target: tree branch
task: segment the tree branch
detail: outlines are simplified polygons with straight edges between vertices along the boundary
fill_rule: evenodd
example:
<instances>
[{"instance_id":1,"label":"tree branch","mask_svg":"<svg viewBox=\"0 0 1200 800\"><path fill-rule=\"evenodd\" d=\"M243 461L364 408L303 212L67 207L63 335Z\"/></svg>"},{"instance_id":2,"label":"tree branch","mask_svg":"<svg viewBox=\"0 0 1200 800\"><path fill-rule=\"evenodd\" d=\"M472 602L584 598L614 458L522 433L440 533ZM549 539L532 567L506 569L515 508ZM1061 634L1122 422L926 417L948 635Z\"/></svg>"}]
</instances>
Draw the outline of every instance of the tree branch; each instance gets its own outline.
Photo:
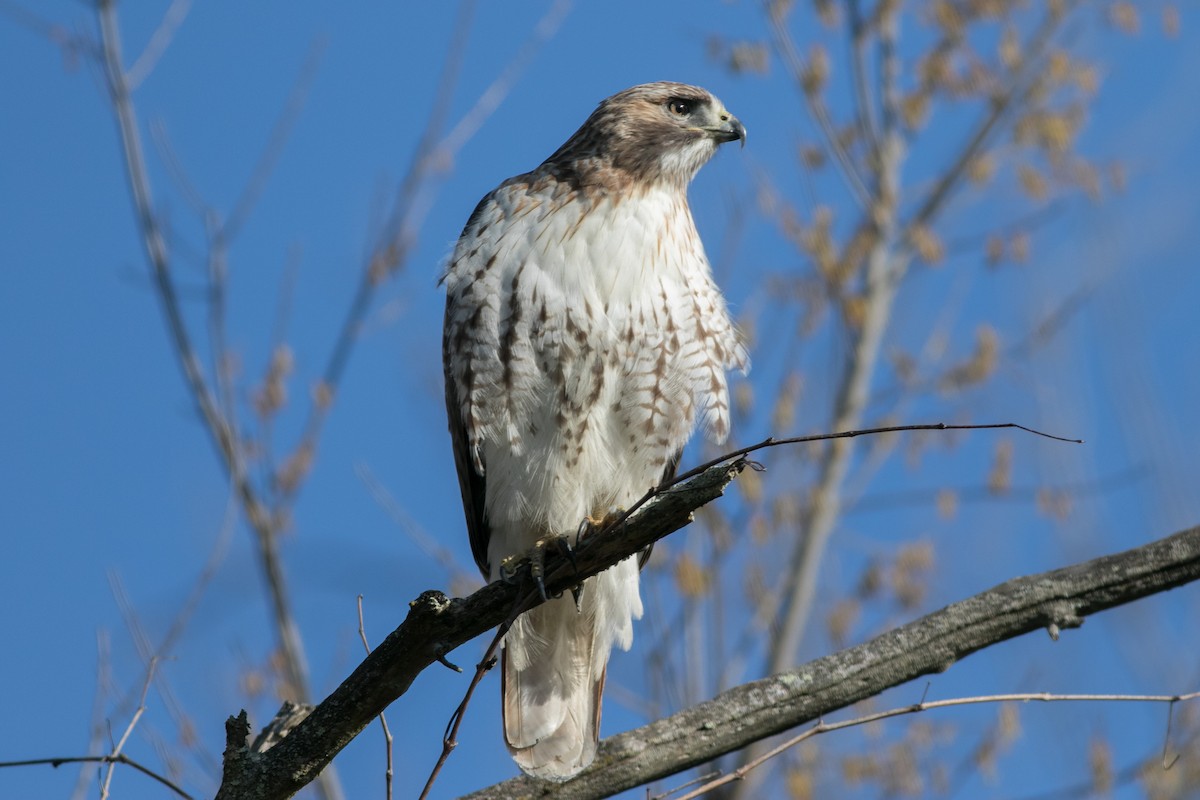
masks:
<instances>
[{"instance_id":1,"label":"tree branch","mask_svg":"<svg viewBox=\"0 0 1200 800\"><path fill-rule=\"evenodd\" d=\"M283 739L264 753L252 753L245 743L250 731L245 712L228 720L223 777L217 800L287 798L314 779L336 754L392 702L405 692L419 673L451 650L502 623L507 617L541 603L537 592L501 581L489 585L464 599L451 599L436 591L425 592L411 604L406 620L375 649L336 690ZM749 464L748 460L742 458L715 466L683 484L661 490L635 516L583 541L574 554L574 567L563 556L548 557L545 582L548 593L553 596L567 590L689 523L694 510L721 495L726 485Z\"/></svg>"},{"instance_id":2,"label":"tree branch","mask_svg":"<svg viewBox=\"0 0 1200 800\"><path fill-rule=\"evenodd\" d=\"M921 676L947 670L956 660L1000 642L1044 627L1054 639L1063 628L1080 626L1086 616L1200 579L1200 525L1141 547L1050 572L1012 580L856 646L772 677L739 686L695 707L603 741L594 764L570 782L555 785L522 776L470 794L463 800L487 800L513 797L571 799L605 797L683 771L877 694Z\"/></svg>"},{"instance_id":3,"label":"tree branch","mask_svg":"<svg viewBox=\"0 0 1200 800\"><path fill-rule=\"evenodd\" d=\"M275 525L247 474L232 419L226 417L203 370L192 339L184 320L165 237L154 208L149 178L142 147L137 117L123 67L120 35L114 0L102 0L96 8L100 23L103 61L111 101L123 149L127 178L141 236L174 349L196 408L236 489L246 516L255 534L260 566L265 575L281 651L284 657L285 676L300 701L308 700L308 674L302 639L291 612L291 605L279 557Z\"/></svg>"}]
</instances>

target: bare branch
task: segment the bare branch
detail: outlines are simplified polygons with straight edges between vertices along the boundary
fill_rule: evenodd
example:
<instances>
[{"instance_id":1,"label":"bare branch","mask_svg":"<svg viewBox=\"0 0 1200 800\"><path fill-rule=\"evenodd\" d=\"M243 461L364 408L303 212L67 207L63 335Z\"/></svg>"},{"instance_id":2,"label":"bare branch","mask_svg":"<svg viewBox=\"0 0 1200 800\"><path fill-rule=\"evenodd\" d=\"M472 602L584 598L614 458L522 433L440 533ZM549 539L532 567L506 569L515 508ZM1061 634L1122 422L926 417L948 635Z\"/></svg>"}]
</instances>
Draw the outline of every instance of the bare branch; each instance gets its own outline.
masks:
<instances>
[{"instance_id":1,"label":"bare branch","mask_svg":"<svg viewBox=\"0 0 1200 800\"><path fill-rule=\"evenodd\" d=\"M905 146L896 107L895 82L900 65L896 52L898 12L893 4L882 3L877 25L880 50L883 117L878 160L878 185L859 229L869 233L870 248L866 256L862 319L853 337L853 348L838 385L832 428L848 429L860 426L883 340L900 283L912 259L911 232L917 226L928 224L946 203L964 175L967 166L992 135L1010 107L1030 90L1042 53L1078 0L1059 13L1049 10L1025 49L1030 55L1011 77L1005 90L993 100L939 182L930 191L909 222L898 220L899 174ZM802 641L811 613L821 561L841 510L843 487L853 451L849 442L837 442L825 452L803 526L804 532L795 549L778 594L782 599L779 633L771 642L766 672L778 672L789 664Z\"/></svg>"},{"instance_id":2,"label":"bare branch","mask_svg":"<svg viewBox=\"0 0 1200 800\"><path fill-rule=\"evenodd\" d=\"M292 86L283 108L272 129L268 139L249 178L220 231L220 238L227 244L236 238L261 194L303 109L315 78L326 46L325 39L317 39L312 42L304 62Z\"/></svg>"},{"instance_id":3,"label":"bare branch","mask_svg":"<svg viewBox=\"0 0 1200 800\"><path fill-rule=\"evenodd\" d=\"M185 800L195 800L192 796L166 777L161 775L123 754L110 755L35 759L19 761L0 762L0 768L41 765L49 765L56 768L62 764L75 763L125 764L157 781Z\"/></svg>"},{"instance_id":4,"label":"bare branch","mask_svg":"<svg viewBox=\"0 0 1200 800\"><path fill-rule=\"evenodd\" d=\"M848 4L847 31L851 45L850 60L856 105L855 114L861 134L869 145L872 152L877 151L879 136L874 104L866 83L866 45L868 28L867 23L862 14L860 0L850 0Z\"/></svg>"},{"instance_id":5,"label":"bare branch","mask_svg":"<svg viewBox=\"0 0 1200 800\"><path fill-rule=\"evenodd\" d=\"M93 58L103 58L98 44L89 38L71 33L66 27L48 20L29 10L21 5L10 0L0 0L0 13L19 25L44 38L60 48L65 56L73 60L80 53Z\"/></svg>"},{"instance_id":6,"label":"bare branch","mask_svg":"<svg viewBox=\"0 0 1200 800\"><path fill-rule=\"evenodd\" d=\"M460 563L451 550L443 545L417 522L378 479L366 463L360 462L355 465L354 472L379 506L411 541L428 557L444 569L453 584L468 587L471 591L480 585L478 572Z\"/></svg>"},{"instance_id":7,"label":"bare branch","mask_svg":"<svg viewBox=\"0 0 1200 800\"><path fill-rule=\"evenodd\" d=\"M1080 0L1067 0L1059 6L1050 7L1046 12L1044 19L1023 49L1028 54L1011 77L1005 90L993 99L988 109L942 176L929 192L910 221L905 226L906 231L929 223L942 208L959 185L971 162L989 140L996 129L1016 103L1024 98L1035 85L1043 54L1069 14L1079 5Z\"/></svg>"},{"instance_id":8,"label":"bare branch","mask_svg":"<svg viewBox=\"0 0 1200 800\"><path fill-rule=\"evenodd\" d=\"M464 145L506 96L520 72L536 52L556 31L570 4L564 0L556 0L509 64L483 92L469 111L448 134L443 134L467 42L467 37L477 0L463 0L435 94L437 100L429 115L401 184L380 240L370 254L323 372L317 398L305 423L299 452L312 451L379 285L404 267L415 243L416 235L430 205L427 194L432 175L444 171L457 150Z\"/></svg>"},{"instance_id":9,"label":"bare branch","mask_svg":"<svg viewBox=\"0 0 1200 800\"><path fill-rule=\"evenodd\" d=\"M191 0L173 0L160 23L150 38L145 48L126 73L126 81L129 91L134 91L151 73L169 46L179 28L187 16L191 6Z\"/></svg>"},{"instance_id":10,"label":"bare branch","mask_svg":"<svg viewBox=\"0 0 1200 800\"><path fill-rule=\"evenodd\" d=\"M496 800L513 797L572 799L605 797L677 773L823 716L916 678L945 671L962 658L988 646L1040 629L1079 627L1087 616L1200 579L1200 526L1144 546L1053 571L1012 580L849 649L816 660L774 676L739 686L706 702L643 727L607 739L601 745L595 764L572 780L558 785L521 777L469 794L469 800Z\"/></svg>"},{"instance_id":11,"label":"bare branch","mask_svg":"<svg viewBox=\"0 0 1200 800\"><path fill-rule=\"evenodd\" d=\"M95 751L100 747L105 731L104 718L105 696L112 679L110 668L110 641L106 629L98 629L97 634L97 666L96 687L91 718L89 741L86 751ZM95 762L86 762L81 765L71 796L71 800L82 800L87 794L91 780L96 770Z\"/></svg>"},{"instance_id":12,"label":"bare branch","mask_svg":"<svg viewBox=\"0 0 1200 800\"><path fill-rule=\"evenodd\" d=\"M498 652L504 637L518 613L510 613L509 617L500 625L483 657L477 666L462 700L453 713L443 736L443 748L417 800L426 800L440 772L458 743L457 737L468 706L484 676L496 665ZM461 670L447 663L442 655L437 659L457 671Z\"/></svg>"},{"instance_id":13,"label":"bare branch","mask_svg":"<svg viewBox=\"0 0 1200 800\"><path fill-rule=\"evenodd\" d=\"M394 772L393 759L393 738L387 722L385 714L381 711L379 715L379 719L385 740L386 752L386 769L385 774L386 800L392 800L392 789ZM363 597L360 593L357 598L358 632L366 654L370 655L371 650L365 632L365 627L363 613Z\"/></svg>"},{"instance_id":14,"label":"bare branch","mask_svg":"<svg viewBox=\"0 0 1200 800\"><path fill-rule=\"evenodd\" d=\"M849 189L861 209L867 212L872 206L872 198L854 160L844 147L827 109L815 91L808 91L804 86L805 67L786 25L785 14L787 4L766 2L766 12L771 28L776 49L787 65L792 77L804 97L810 113L824 136L826 145L834 155Z\"/></svg>"},{"instance_id":15,"label":"bare branch","mask_svg":"<svg viewBox=\"0 0 1200 800\"><path fill-rule=\"evenodd\" d=\"M108 757L109 766L100 789L100 800L107 800L116 763L129 737L145 712L146 708L145 701L154 677L157 659L151 659L147 669L139 704L121 737L114 746Z\"/></svg>"},{"instance_id":16,"label":"bare branch","mask_svg":"<svg viewBox=\"0 0 1200 800\"><path fill-rule=\"evenodd\" d=\"M821 722L782 743L746 765L712 780L681 796L676 800L692 800L721 786L743 779L747 772L814 736L887 719L936 709L968 705L1013 702L1110 702L1164 703L1168 705L1168 722L1166 735L1169 741L1171 711L1176 703L1200 698L1200 693L1176 695L1078 694L1017 693L956 698L928 702L923 699L918 703L874 713L835 723ZM1164 770L1169 768L1165 760L1167 741L1164 741Z\"/></svg>"},{"instance_id":17,"label":"bare branch","mask_svg":"<svg viewBox=\"0 0 1200 800\"><path fill-rule=\"evenodd\" d=\"M408 618L373 651L338 688L280 742L264 753L252 753L245 745L250 730L245 715L227 720L224 777L217 799L250 798L261 800L290 797L326 767L335 755L396 698L404 694L418 674L454 648L541 602L538 591L498 581L463 599L451 599L439 592L426 592L411 603ZM656 497L631 519L586 540L576 549L574 566L564 557L553 553L546 564L545 583L549 595L559 594L689 523L693 510L718 497L727 485L747 464L744 459L718 466Z\"/></svg>"},{"instance_id":18,"label":"bare branch","mask_svg":"<svg viewBox=\"0 0 1200 800\"><path fill-rule=\"evenodd\" d=\"M167 323L170 338L197 410L237 491L244 512L255 534L258 555L268 592L288 683L299 701L307 702L309 697L307 664L298 627L292 615L291 605L280 559L274 521L257 494L245 471L242 455L232 423L222 412L202 368L190 334L184 322L165 237L155 212L134 105L122 64L121 41L114 0L99 0L95 9L99 19L103 49L104 72L122 144L127 177L142 241ZM327 797L336 798L341 794L331 779L321 784Z\"/></svg>"},{"instance_id":19,"label":"bare branch","mask_svg":"<svg viewBox=\"0 0 1200 800\"><path fill-rule=\"evenodd\" d=\"M605 742L595 766L565 784L546 784L523 777L482 791L471 797L600 797L670 775L821 716L919 676L945 670L955 661L986 646L1041 628L1056 631L1082 624L1083 617L1200 578L1200 527L1140 548L1048 573L1014 580L860 645L774 677L738 687L706 703ZM405 692L417 674L455 647L539 603L538 592L497 581L465 599L453 600L429 591L413 602L407 619L303 722L267 753L252 753L244 745L250 730L244 716L228 721L224 780L218 798L281 798L290 796L313 777L388 704ZM685 524L695 508L715 498L748 463L743 458L731 464L714 466L683 484L660 492L633 517L584 542L576 553L577 573L563 557L553 556L547 568L547 590L558 594Z\"/></svg>"},{"instance_id":20,"label":"bare branch","mask_svg":"<svg viewBox=\"0 0 1200 800\"><path fill-rule=\"evenodd\" d=\"M236 460L236 445L225 422L217 408L181 314L179 301L170 272L170 261L164 236L155 213L136 115L122 65L120 37L113 0L100 0L97 6L101 27L105 73L122 144L126 167L126 174L143 243L167 321L169 333L185 377L199 412L225 460Z\"/></svg>"}]
</instances>

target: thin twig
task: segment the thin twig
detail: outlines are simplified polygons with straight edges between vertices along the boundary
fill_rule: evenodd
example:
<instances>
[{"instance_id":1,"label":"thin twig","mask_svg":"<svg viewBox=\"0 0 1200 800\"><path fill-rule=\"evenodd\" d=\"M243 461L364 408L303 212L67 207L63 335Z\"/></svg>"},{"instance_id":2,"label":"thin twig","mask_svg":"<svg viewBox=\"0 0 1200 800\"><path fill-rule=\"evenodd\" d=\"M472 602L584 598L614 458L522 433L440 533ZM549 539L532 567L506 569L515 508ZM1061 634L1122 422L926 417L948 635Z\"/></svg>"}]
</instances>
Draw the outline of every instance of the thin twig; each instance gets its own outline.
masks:
<instances>
[{"instance_id":1,"label":"thin twig","mask_svg":"<svg viewBox=\"0 0 1200 800\"><path fill-rule=\"evenodd\" d=\"M201 220L206 220L211 210L188 175L172 142L165 122L160 116L149 120L149 129L151 141L154 146L157 157L166 169L168 177L175 189L187 204L191 212Z\"/></svg>"},{"instance_id":2,"label":"thin twig","mask_svg":"<svg viewBox=\"0 0 1200 800\"><path fill-rule=\"evenodd\" d=\"M394 768L393 763L393 737L390 731L384 712L380 712L379 719L385 740L386 750L386 770L385 774L386 800L392 800ZM370 655L371 650L365 632L365 627L363 615L363 594L358 594L357 600L358 630L366 655Z\"/></svg>"},{"instance_id":3,"label":"thin twig","mask_svg":"<svg viewBox=\"0 0 1200 800\"><path fill-rule=\"evenodd\" d=\"M225 422L215 404L211 390L201 370L196 352L182 316L175 286L170 274L170 263L164 236L156 215L143 153L136 115L121 63L120 37L113 0L100 0L97 5L102 37L105 73L122 144L126 167L126 174L143 243L167 320L168 330L186 380L199 412L225 460L236 458L236 445Z\"/></svg>"},{"instance_id":4,"label":"thin twig","mask_svg":"<svg viewBox=\"0 0 1200 800\"><path fill-rule=\"evenodd\" d=\"M157 781L185 800L196 800L172 781L123 754L74 757L48 758L16 761L0 762L0 768L41 765L49 765L56 768L62 764L77 763L125 764Z\"/></svg>"},{"instance_id":5,"label":"thin twig","mask_svg":"<svg viewBox=\"0 0 1200 800\"><path fill-rule=\"evenodd\" d=\"M699 783L711 780L721 774L720 770L716 770L697 777L671 789L656 795L651 796L649 786L646 791L647 800L665 800L672 795Z\"/></svg>"},{"instance_id":6,"label":"thin twig","mask_svg":"<svg viewBox=\"0 0 1200 800\"><path fill-rule=\"evenodd\" d=\"M226 243L231 242L237 237L262 193L306 102L317 74L327 43L324 38L316 38L311 44L302 66L292 86L282 109L273 126L267 141L246 183L234 204L233 209L221 228L221 234Z\"/></svg>"},{"instance_id":7,"label":"thin twig","mask_svg":"<svg viewBox=\"0 0 1200 800\"><path fill-rule=\"evenodd\" d=\"M154 207L135 109L122 65L121 42L114 0L98 0L96 8L100 26L105 77L123 149L128 183L142 240L166 320L169 336L196 408L239 495L240 502L256 538L257 553L272 609L287 682L299 701L309 703L308 670L298 626L292 615L292 608L279 555L275 520L260 500L245 471L241 448L230 421L223 415L202 368L182 313L165 238ZM340 790L328 772L321 778L320 789L330 799L340 797Z\"/></svg>"},{"instance_id":8,"label":"thin twig","mask_svg":"<svg viewBox=\"0 0 1200 800\"><path fill-rule=\"evenodd\" d=\"M1161 764L1163 770L1170 770L1182 755L1177 752L1174 757L1168 760L1168 756L1174 707L1177 702L1191 698L1191 696L1181 696L1173 699L1168 705L1168 710L1167 721L1164 736Z\"/></svg>"},{"instance_id":9,"label":"thin twig","mask_svg":"<svg viewBox=\"0 0 1200 800\"><path fill-rule=\"evenodd\" d=\"M444 569L452 581L475 588L481 585L474 570L470 570L461 565L453 553L415 521L381 482L376 477L366 462L360 462L355 465L354 471L375 501L401 530L430 558Z\"/></svg>"},{"instance_id":10,"label":"thin twig","mask_svg":"<svg viewBox=\"0 0 1200 800\"><path fill-rule=\"evenodd\" d=\"M436 101L416 146L384 228L384 234L369 257L322 375L317 397L304 424L299 451L312 451L379 286L402 269L407 262L432 200L427 194L432 176L445 172L455 155L499 105L535 52L556 32L569 5L565 0L557 0L547 11L509 64L481 94L469 110L448 134L442 135L466 49L468 34L477 0L463 0L435 93Z\"/></svg>"},{"instance_id":11,"label":"thin twig","mask_svg":"<svg viewBox=\"0 0 1200 800\"><path fill-rule=\"evenodd\" d=\"M879 140L878 126L876 122L874 105L865 80L866 62L865 45L869 28L861 12L860 0L851 0L848 4L847 27L850 43L850 62L855 94L856 116L861 135L868 144L874 159L877 155Z\"/></svg>"},{"instance_id":12,"label":"thin twig","mask_svg":"<svg viewBox=\"0 0 1200 800\"><path fill-rule=\"evenodd\" d=\"M728 452L683 473L656 490L660 492L699 474L711 467L765 449L779 446L829 440L850 439L862 436L912 431L984 430L993 429L1017 429L1042 437L1066 443L1082 444L1085 440L1058 436L1016 423L957 424L940 423L930 423L868 428L832 433L780 438L770 437L752 445ZM650 495L630 509L630 513L654 495Z\"/></svg>"},{"instance_id":13,"label":"thin twig","mask_svg":"<svg viewBox=\"0 0 1200 800\"><path fill-rule=\"evenodd\" d=\"M146 698L153 680L156 667L158 662L157 658L152 658L149 663L139 704L125 730L109 755L109 766L102 784L100 792L100 800L108 800L111 782L116 763L129 737L146 710Z\"/></svg>"},{"instance_id":14,"label":"thin twig","mask_svg":"<svg viewBox=\"0 0 1200 800\"><path fill-rule=\"evenodd\" d=\"M126 82L129 90L134 91L151 73L169 46L179 28L187 16L191 6L191 0L173 0L164 15L159 25L151 36L143 51L126 72Z\"/></svg>"},{"instance_id":15,"label":"thin twig","mask_svg":"<svg viewBox=\"0 0 1200 800\"><path fill-rule=\"evenodd\" d=\"M805 67L788 30L781 9L785 5L772 3L768 0L765 4L767 17L774 35L773 40L777 51L786 63L808 106L811 115L817 123L825 139L826 145L834 155L852 196L864 212L872 208L873 200L852 158L843 145L826 108L815 93L803 87Z\"/></svg>"},{"instance_id":16,"label":"thin twig","mask_svg":"<svg viewBox=\"0 0 1200 800\"><path fill-rule=\"evenodd\" d=\"M405 264L413 243L402 237L410 207L430 167L429 154L434 147L448 113L465 51L476 0L462 0L435 93L435 101L397 194L384 236L367 260L322 374L315 400L306 419L297 452L312 452L351 356L378 287Z\"/></svg>"},{"instance_id":17,"label":"thin twig","mask_svg":"<svg viewBox=\"0 0 1200 800\"><path fill-rule=\"evenodd\" d=\"M1030 57L1011 77L1007 91L989 104L981 122L958 151L952 163L907 224L897 220L897 199L899 195L899 166L904 147L894 87L899 70L896 43L899 11L894 4L884 4L877 24L881 57L883 124L875 205L859 227L873 234L862 293L866 302L862 320L854 336L854 348L840 382L835 405L834 428L859 426L876 366L884 334L901 280L913 258L912 231L933 221L961 182L971 161L990 138L1015 101L1025 97L1034 81L1033 69L1063 19L1051 11L1031 38ZM851 447L836 444L827 451L802 526L806 534L799 539L782 579L784 586L773 594L781 599L779 633L772 640L766 664L767 674L785 669L802 640L812 609L821 562L840 510L842 486L850 465Z\"/></svg>"},{"instance_id":18,"label":"thin twig","mask_svg":"<svg viewBox=\"0 0 1200 800\"><path fill-rule=\"evenodd\" d=\"M103 56L97 43L86 37L71 33L65 26L50 21L29 10L21 5L9 0L0 0L0 12L19 25L42 37L61 48L65 56L73 58L80 53L93 58L99 58Z\"/></svg>"},{"instance_id":19,"label":"thin twig","mask_svg":"<svg viewBox=\"0 0 1200 800\"><path fill-rule=\"evenodd\" d=\"M97 634L97 663L96 686L91 718L89 743L86 749L91 752L99 748L103 738L105 699L109 685L112 681L110 662L111 645L108 633L105 629L98 629ZM85 763L81 768L71 795L71 800L82 800L86 796L91 779L95 772L95 765Z\"/></svg>"},{"instance_id":20,"label":"thin twig","mask_svg":"<svg viewBox=\"0 0 1200 800\"><path fill-rule=\"evenodd\" d=\"M512 623L521 612L517 610L526 605L524 601L517 605L512 615L497 630L481 661L477 664L475 672L460 703L452 714L443 737L443 747L438 759L430 774L418 800L425 800L441 770L458 743L457 738L458 732L475 690L482 680L483 676L495 666L498 652L504 637Z\"/></svg>"},{"instance_id":21,"label":"thin twig","mask_svg":"<svg viewBox=\"0 0 1200 800\"><path fill-rule=\"evenodd\" d=\"M927 225L942 208L959 185L972 161L988 141L999 124L1019 101L1024 99L1038 82L1042 55L1063 22L1079 4L1080 0L1067 0L1062 6L1048 10L1042 22L1022 49L1026 55L1010 79L1006 90L991 101L988 111L957 153L956 157L927 195L905 228L910 231L919 226Z\"/></svg>"},{"instance_id":22,"label":"thin twig","mask_svg":"<svg viewBox=\"0 0 1200 800\"><path fill-rule=\"evenodd\" d=\"M900 173L906 147L896 108L896 89L900 67L894 43L898 35L898 9L887 3L881 5L877 26L880 50L882 125L875 163L871 165L875 177L873 196L864 211L860 225L871 244L863 257L865 266L860 293L864 301L861 322L851 332L852 349L837 385L832 422L833 429L850 429L860 426L870 386L905 263L894 251L900 190ZM853 449L848 441L835 443L825 452L809 505L802 521L803 534L794 545L774 596L778 599L779 627L768 648L766 673L779 672L789 664L802 640L815 596L820 564L840 511L842 485L850 465ZM749 797L748 787L739 793ZM745 757L753 757L755 747Z\"/></svg>"},{"instance_id":23,"label":"thin twig","mask_svg":"<svg viewBox=\"0 0 1200 800\"><path fill-rule=\"evenodd\" d=\"M1178 695L1073 694L1060 695L1044 693L1019 693L966 697L935 701L921 701L911 705L890 709L835 723L821 721L744 765L676 799L691 800L722 786L745 779L746 774L760 766L768 760L817 735L904 715L942 708L986 703L1017 702L1140 702L1167 703L1170 710L1176 703L1200 698L1200 692ZM1168 737L1170 716L1168 716Z\"/></svg>"},{"instance_id":24,"label":"thin twig","mask_svg":"<svg viewBox=\"0 0 1200 800\"><path fill-rule=\"evenodd\" d=\"M1017 429L1042 437L1066 443L1083 444L1084 440L1063 437L1051 434L1026 426L1014 423L961 424L931 423L860 429L833 433L781 438L769 437L755 444L728 452L676 476L670 481L652 488L628 508L608 522L600 533L621 526L637 511L654 498L670 492L672 488L692 478L717 465L745 457L761 450L786 445L807 443L816 441L852 439L862 436L911 431L921 431Z\"/></svg>"}]
</instances>

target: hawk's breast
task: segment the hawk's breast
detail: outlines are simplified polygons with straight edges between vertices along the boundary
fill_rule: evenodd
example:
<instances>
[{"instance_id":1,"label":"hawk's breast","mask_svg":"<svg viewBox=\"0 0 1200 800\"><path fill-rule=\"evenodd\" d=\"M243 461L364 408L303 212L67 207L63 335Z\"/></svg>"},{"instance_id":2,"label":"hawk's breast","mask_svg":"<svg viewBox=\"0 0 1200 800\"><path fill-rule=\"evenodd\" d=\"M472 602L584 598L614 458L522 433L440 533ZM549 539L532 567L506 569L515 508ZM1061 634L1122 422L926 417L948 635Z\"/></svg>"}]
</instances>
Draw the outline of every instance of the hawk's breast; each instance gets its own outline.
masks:
<instances>
[{"instance_id":1,"label":"hawk's breast","mask_svg":"<svg viewBox=\"0 0 1200 800\"><path fill-rule=\"evenodd\" d=\"M491 514L534 516L554 530L570 529L585 515L631 502L657 482L667 462L685 444L699 413L713 437L722 440L729 426L725 368L744 366L746 358L715 285L682 191L650 190L625 197L585 198L555 187L533 192L526 183L503 186L481 205L459 244L448 274L447 358L472 443L487 466L489 496L513 498Z\"/></svg>"}]
</instances>

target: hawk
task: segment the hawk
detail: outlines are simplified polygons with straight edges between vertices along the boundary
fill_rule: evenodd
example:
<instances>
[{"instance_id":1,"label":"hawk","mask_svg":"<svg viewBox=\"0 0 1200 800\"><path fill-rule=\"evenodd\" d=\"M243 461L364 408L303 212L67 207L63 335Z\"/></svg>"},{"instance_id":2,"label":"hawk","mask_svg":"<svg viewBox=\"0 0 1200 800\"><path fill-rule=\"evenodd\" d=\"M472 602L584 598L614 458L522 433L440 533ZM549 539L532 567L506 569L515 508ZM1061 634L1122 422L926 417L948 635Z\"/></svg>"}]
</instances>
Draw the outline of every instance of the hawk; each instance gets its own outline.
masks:
<instances>
[{"instance_id":1,"label":"hawk","mask_svg":"<svg viewBox=\"0 0 1200 800\"><path fill-rule=\"evenodd\" d=\"M747 368L748 357L713 278L689 209L686 186L722 143L746 139L745 127L711 94L698 86L661 82L637 86L604 99L576 133L535 170L506 180L481 200L466 224L443 277L447 291L443 351L449 424L473 556L487 580L501 578L501 562L631 503L674 472L682 449L698 422L717 444L727 437L730 414L725 370ZM554 598L519 617L505 636L502 660L503 729L507 746L523 771L548 780L566 780L590 764L595 757L607 661L613 644L630 649L633 623L644 612L638 590L639 559L632 557L585 582L579 598Z\"/></svg>"}]
</instances>

